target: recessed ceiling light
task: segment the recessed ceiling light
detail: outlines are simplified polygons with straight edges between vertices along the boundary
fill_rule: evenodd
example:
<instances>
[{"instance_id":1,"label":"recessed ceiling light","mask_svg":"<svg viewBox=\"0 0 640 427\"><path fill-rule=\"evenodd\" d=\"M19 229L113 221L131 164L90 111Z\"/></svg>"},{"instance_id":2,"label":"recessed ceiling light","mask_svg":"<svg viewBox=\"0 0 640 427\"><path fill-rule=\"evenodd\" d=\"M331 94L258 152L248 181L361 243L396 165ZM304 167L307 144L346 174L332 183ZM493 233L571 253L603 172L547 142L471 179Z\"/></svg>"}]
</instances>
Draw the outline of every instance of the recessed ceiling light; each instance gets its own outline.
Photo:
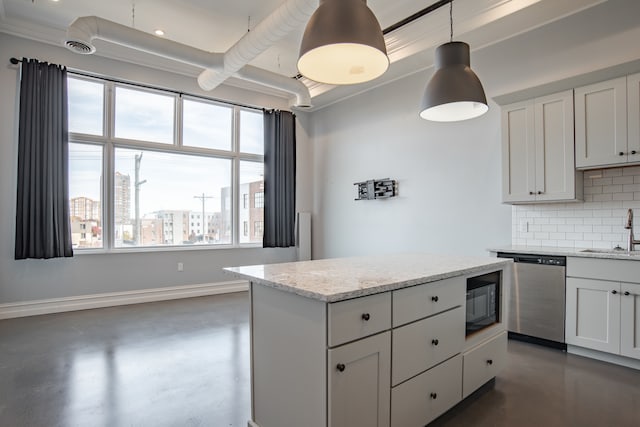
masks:
<instances>
[{"instance_id":1,"label":"recessed ceiling light","mask_svg":"<svg viewBox=\"0 0 640 427\"><path fill-rule=\"evenodd\" d=\"M158 29L154 30L154 33L158 36L164 36L165 34L165 32L161 29Z\"/></svg>"}]
</instances>

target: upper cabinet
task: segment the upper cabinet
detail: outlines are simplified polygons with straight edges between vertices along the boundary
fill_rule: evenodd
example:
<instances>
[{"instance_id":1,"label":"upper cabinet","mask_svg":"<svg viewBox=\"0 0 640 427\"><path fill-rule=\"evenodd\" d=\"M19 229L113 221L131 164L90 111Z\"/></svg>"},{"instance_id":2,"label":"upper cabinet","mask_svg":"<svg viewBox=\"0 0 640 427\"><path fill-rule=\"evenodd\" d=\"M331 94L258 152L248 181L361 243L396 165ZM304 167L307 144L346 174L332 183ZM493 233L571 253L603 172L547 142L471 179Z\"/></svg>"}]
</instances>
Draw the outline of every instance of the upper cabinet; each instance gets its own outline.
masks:
<instances>
[{"instance_id":1,"label":"upper cabinet","mask_svg":"<svg viewBox=\"0 0 640 427\"><path fill-rule=\"evenodd\" d=\"M640 74L636 74L586 86L575 89L575 109L576 167L585 168L623 165L640 162Z\"/></svg>"},{"instance_id":2,"label":"upper cabinet","mask_svg":"<svg viewBox=\"0 0 640 427\"><path fill-rule=\"evenodd\" d=\"M503 203L524 203L578 200L582 198L582 176L575 171L573 90L504 106L502 112Z\"/></svg>"},{"instance_id":3,"label":"upper cabinet","mask_svg":"<svg viewBox=\"0 0 640 427\"><path fill-rule=\"evenodd\" d=\"M628 124L628 142L629 162L640 162L640 73L627 76L627 86Z\"/></svg>"}]
</instances>

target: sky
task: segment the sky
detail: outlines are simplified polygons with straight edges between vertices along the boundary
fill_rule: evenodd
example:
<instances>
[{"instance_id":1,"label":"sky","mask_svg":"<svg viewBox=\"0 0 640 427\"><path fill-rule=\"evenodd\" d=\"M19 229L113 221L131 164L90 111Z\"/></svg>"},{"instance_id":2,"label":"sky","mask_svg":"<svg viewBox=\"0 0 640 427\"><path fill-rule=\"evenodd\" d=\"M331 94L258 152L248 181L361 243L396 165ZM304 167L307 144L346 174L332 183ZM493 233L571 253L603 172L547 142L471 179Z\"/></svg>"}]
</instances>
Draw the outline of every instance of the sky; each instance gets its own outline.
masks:
<instances>
[{"instance_id":1,"label":"sky","mask_svg":"<svg viewBox=\"0 0 640 427\"><path fill-rule=\"evenodd\" d=\"M168 148L173 144L175 122L174 118L175 96L143 91L116 86L115 119L114 133L115 137L114 170L130 176L132 204L134 197L135 156L142 154L139 179L146 182L140 185L140 215L160 210L202 210L202 202L194 197L204 195L214 197L205 201L206 212L219 212L221 188L231 186L232 161L228 159L117 147L117 138L123 138L156 142L159 149ZM183 142L188 146L231 150L231 137L233 109L225 105L207 103L192 99L184 99L184 109ZM69 78L69 127L71 132L102 135L104 92L102 84ZM100 201L102 145L70 143L70 197L85 196ZM243 152L262 154L262 113L240 110L240 147ZM262 180L263 163L240 161L240 183ZM131 205L132 216L135 211Z\"/></svg>"}]
</instances>

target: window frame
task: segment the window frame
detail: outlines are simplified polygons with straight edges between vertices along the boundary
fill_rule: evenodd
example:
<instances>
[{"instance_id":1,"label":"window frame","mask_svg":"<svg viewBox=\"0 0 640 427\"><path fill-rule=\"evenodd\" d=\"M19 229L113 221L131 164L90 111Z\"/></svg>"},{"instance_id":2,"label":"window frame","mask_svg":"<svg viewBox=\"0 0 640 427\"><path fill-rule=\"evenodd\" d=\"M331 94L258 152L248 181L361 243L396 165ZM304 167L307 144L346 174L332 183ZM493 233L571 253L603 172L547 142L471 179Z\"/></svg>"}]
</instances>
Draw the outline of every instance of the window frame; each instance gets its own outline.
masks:
<instances>
[{"instance_id":1,"label":"window frame","mask_svg":"<svg viewBox=\"0 0 640 427\"><path fill-rule=\"evenodd\" d=\"M240 152L240 121L241 111L259 109L254 107L244 106L158 88L106 79L78 73L68 72L68 78L103 84L103 135L97 135L69 132L69 143L96 145L102 147L102 171L101 206L102 248L77 248L75 254L179 251L190 250L211 250L262 247L262 243L256 242L240 243L241 230L240 211L240 161L264 163L264 155ZM193 155L227 160L231 161L231 242L223 244L139 246L131 247L116 247L114 232L115 210L115 154L117 148L126 149L136 149L174 154ZM170 96L174 98L173 143L144 141L115 137L115 97L116 87ZM224 150L183 145L182 136L183 110L182 106L184 100L194 101L232 108L232 138L230 150Z\"/></svg>"}]
</instances>

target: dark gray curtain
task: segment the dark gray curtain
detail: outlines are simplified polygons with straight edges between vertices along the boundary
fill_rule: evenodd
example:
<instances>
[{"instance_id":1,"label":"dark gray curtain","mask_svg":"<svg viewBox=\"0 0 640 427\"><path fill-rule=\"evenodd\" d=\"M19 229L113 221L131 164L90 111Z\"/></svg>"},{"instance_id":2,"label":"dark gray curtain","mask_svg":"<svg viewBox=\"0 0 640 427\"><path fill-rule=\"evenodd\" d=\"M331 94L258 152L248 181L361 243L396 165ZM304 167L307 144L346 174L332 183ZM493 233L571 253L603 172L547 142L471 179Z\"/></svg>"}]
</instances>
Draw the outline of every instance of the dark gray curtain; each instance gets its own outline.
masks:
<instances>
[{"instance_id":1,"label":"dark gray curtain","mask_svg":"<svg viewBox=\"0 0 640 427\"><path fill-rule=\"evenodd\" d=\"M264 214L263 247L286 247L295 246L295 200L296 178L296 144L295 117L291 112L268 110L264 112Z\"/></svg>"},{"instance_id":2,"label":"dark gray curtain","mask_svg":"<svg viewBox=\"0 0 640 427\"><path fill-rule=\"evenodd\" d=\"M68 184L68 121L67 98L67 72L65 67L41 62L31 59L23 59L21 68L17 195L15 250L15 259L68 257L73 256L69 215Z\"/></svg>"}]
</instances>

